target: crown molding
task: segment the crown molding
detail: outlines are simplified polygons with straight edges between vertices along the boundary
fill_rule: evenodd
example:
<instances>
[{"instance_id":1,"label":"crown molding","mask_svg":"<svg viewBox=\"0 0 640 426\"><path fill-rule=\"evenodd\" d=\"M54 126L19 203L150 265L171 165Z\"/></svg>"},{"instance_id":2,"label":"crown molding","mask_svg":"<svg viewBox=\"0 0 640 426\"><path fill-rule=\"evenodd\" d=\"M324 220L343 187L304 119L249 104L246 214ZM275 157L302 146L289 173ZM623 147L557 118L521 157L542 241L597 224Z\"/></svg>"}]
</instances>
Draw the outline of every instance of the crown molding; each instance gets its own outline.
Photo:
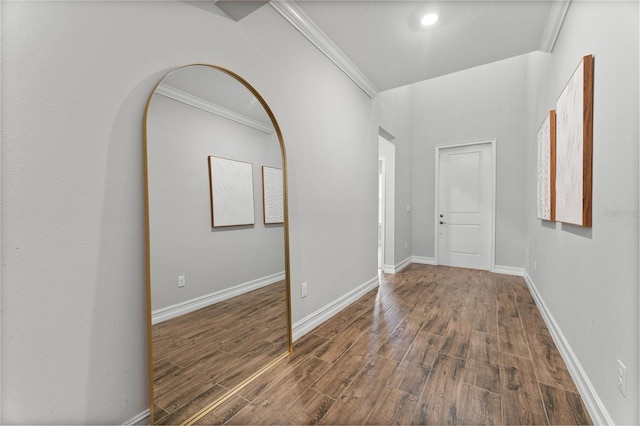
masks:
<instances>
[{"instance_id":1,"label":"crown molding","mask_svg":"<svg viewBox=\"0 0 640 426\"><path fill-rule=\"evenodd\" d=\"M554 0L551 7L545 26L544 32L540 42L539 50L545 52L550 53L552 52L559 35L572 0Z\"/></svg>"},{"instance_id":2,"label":"crown molding","mask_svg":"<svg viewBox=\"0 0 640 426\"><path fill-rule=\"evenodd\" d=\"M270 124L259 121L216 104L171 86L163 83L157 87L156 92L158 94L177 101L197 108L244 125L258 130L268 134L274 134L274 129Z\"/></svg>"},{"instance_id":3,"label":"crown molding","mask_svg":"<svg viewBox=\"0 0 640 426\"><path fill-rule=\"evenodd\" d=\"M343 72L352 80L371 98L375 97L379 92L376 87L365 75L329 38L302 10L294 1L286 0L271 0L269 4L339 68Z\"/></svg>"}]
</instances>

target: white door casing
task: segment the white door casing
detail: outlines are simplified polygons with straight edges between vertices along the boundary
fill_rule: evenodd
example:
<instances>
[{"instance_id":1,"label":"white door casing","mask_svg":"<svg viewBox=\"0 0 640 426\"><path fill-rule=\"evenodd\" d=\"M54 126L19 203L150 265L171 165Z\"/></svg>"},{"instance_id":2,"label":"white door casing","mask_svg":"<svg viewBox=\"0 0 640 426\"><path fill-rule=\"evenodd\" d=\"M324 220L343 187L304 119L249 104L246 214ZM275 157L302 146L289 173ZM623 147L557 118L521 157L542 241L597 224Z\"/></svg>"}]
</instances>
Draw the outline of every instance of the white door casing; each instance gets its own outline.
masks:
<instances>
[{"instance_id":1,"label":"white door casing","mask_svg":"<svg viewBox=\"0 0 640 426\"><path fill-rule=\"evenodd\" d=\"M493 271L495 262L495 140L494 140L436 147L436 166L435 259L437 264Z\"/></svg>"},{"instance_id":2,"label":"white door casing","mask_svg":"<svg viewBox=\"0 0 640 426\"><path fill-rule=\"evenodd\" d=\"M378 243L378 269L383 269L385 260L385 228L386 222L385 212L386 208L385 185L386 185L385 178L385 159L380 157L378 165Z\"/></svg>"},{"instance_id":3,"label":"white door casing","mask_svg":"<svg viewBox=\"0 0 640 426\"><path fill-rule=\"evenodd\" d=\"M383 245L384 243L383 251L384 255L382 269L383 273L395 273L395 234L395 145L383 136L379 136L379 159L383 159L384 171L384 204Z\"/></svg>"}]
</instances>

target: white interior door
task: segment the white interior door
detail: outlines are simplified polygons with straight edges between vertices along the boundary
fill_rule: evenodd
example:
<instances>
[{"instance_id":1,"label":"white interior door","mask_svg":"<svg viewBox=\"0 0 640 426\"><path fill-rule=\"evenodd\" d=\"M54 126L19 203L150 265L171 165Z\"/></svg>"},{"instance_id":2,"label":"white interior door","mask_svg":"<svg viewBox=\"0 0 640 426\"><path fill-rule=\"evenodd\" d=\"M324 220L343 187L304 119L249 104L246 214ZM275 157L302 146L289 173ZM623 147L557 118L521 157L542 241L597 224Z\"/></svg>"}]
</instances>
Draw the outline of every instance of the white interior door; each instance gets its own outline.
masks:
<instances>
[{"instance_id":1,"label":"white interior door","mask_svg":"<svg viewBox=\"0 0 640 426\"><path fill-rule=\"evenodd\" d=\"M494 256L493 213L495 184L493 142L448 147L438 147L437 152L437 167L438 172L437 191L436 228L437 260L438 264L478 269L493 270Z\"/></svg>"}]
</instances>

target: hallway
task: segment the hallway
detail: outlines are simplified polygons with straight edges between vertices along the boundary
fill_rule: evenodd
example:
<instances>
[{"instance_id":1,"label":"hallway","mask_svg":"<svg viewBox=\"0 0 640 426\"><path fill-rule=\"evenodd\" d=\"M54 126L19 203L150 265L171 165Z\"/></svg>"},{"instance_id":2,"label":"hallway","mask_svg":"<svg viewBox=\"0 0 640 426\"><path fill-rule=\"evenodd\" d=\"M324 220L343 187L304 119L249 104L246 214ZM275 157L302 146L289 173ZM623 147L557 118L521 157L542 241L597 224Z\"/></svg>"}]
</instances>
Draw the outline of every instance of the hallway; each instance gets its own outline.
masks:
<instances>
[{"instance_id":1,"label":"hallway","mask_svg":"<svg viewBox=\"0 0 640 426\"><path fill-rule=\"evenodd\" d=\"M474 270L413 264L397 275L382 275L380 286L296 343L293 354L200 420L200 424L591 424L591 420L559 353L522 278Z\"/></svg>"}]
</instances>

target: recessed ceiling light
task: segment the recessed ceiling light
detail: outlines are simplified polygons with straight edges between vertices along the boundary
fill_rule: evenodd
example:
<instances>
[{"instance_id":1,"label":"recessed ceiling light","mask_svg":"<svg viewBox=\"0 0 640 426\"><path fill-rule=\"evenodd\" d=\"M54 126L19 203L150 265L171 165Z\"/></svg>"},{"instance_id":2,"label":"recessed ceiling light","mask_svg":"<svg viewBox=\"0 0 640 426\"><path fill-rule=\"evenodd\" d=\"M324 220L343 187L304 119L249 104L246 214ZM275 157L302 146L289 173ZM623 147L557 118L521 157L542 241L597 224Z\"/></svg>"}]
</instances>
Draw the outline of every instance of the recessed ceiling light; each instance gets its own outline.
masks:
<instances>
[{"instance_id":1,"label":"recessed ceiling light","mask_svg":"<svg viewBox=\"0 0 640 426\"><path fill-rule=\"evenodd\" d=\"M431 13L424 16L421 21L421 24L425 26L433 25L438 19L438 15L434 13Z\"/></svg>"}]
</instances>

